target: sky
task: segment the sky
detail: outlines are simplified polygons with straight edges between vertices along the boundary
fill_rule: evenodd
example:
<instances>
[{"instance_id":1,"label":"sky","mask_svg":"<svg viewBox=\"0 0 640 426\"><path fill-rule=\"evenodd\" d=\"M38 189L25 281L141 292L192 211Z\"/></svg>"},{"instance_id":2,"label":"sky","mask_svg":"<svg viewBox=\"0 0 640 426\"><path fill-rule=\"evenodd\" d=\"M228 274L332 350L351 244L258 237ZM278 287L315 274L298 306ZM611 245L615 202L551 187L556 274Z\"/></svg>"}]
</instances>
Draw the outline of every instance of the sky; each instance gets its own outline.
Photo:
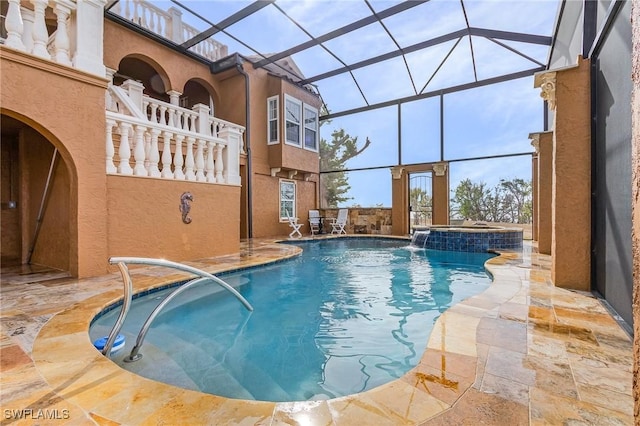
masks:
<instances>
[{"instance_id":1,"label":"sky","mask_svg":"<svg viewBox=\"0 0 640 426\"><path fill-rule=\"evenodd\" d=\"M313 82L331 113L343 111L462 84L536 67L547 62L548 46L497 40L502 44L520 51L526 58L485 37L466 36L353 71ZM383 20L383 25L377 22L323 43L333 54L319 46L294 54L292 58L307 78L350 64L466 28L466 21L473 27L551 36L559 0L464 0L466 19L459 0L431 0ZM531 77L444 95L443 125L444 159L449 160L528 152L533 152L528 134L543 130L543 103ZM401 3L401 1L370 0L277 0L252 15L228 27L225 34L219 33L213 38L229 46L229 51L249 55L260 53L266 55L287 49L355 21ZM398 129L398 108L393 106L336 118L321 126L320 137L331 140L331 131L342 128L362 145L367 137L373 142L367 150L347 163L350 169L434 161L440 160L440 96L402 104L400 129ZM452 190L464 178L494 186L500 179L531 178L531 156L520 156L503 159L450 162L450 182ZM391 206L391 175L388 167L384 169L349 173L350 199L345 205ZM180 0L182 4L212 23L217 23L254 2L249 0ZM201 31L208 29L210 24L183 10L183 20ZM176 5L168 1L153 1L160 8L166 10ZM399 159L398 146L399 132L402 145ZM288 17L298 22L303 29L295 25ZM473 48L474 73L470 44Z\"/></svg>"}]
</instances>

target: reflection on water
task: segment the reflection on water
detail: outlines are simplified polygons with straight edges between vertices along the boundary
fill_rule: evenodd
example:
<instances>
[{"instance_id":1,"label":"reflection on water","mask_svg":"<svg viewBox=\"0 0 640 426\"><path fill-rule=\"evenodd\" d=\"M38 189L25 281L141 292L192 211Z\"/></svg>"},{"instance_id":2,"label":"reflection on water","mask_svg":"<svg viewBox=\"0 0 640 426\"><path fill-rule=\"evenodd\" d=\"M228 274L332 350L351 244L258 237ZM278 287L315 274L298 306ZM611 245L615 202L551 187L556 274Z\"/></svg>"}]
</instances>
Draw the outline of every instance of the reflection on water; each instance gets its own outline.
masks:
<instances>
[{"instance_id":1,"label":"reflection on water","mask_svg":"<svg viewBox=\"0 0 640 426\"><path fill-rule=\"evenodd\" d=\"M235 398L281 401L329 398L363 391L400 377L417 364L426 346L431 329L438 316L451 305L484 290L490 282L482 265L491 255L471 253L414 251L397 241L345 240L303 243L304 254L294 260L222 277L228 281L246 282L239 290L254 306L254 313L247 313L240 304L223 294L210 292L213 286L206 286L190 295L188 291L161 315L147 337L148 342L165 352L184 382L186 378L202 391ZM139 326L128 322L124 324L136 334ZM162 367L162 376L170 376L168 367ZM149 367L144 375L160 374Z\"/></svg>"}]
</instances>

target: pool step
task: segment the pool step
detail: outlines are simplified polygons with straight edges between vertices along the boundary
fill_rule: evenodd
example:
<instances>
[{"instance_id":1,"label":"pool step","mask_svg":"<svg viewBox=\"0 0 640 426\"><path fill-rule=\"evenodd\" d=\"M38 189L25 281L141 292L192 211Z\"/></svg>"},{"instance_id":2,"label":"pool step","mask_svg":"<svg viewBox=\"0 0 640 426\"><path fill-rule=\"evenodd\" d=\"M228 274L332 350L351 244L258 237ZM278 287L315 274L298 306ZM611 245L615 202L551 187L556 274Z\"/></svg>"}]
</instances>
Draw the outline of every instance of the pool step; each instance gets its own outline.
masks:
<instances>
[{"instance_id":1,"label":"pool step","mask_svg":"<svg viewBox=\"0 0 640 426\"><path fill-rule=\"evenodd\" d=\"M234 346L230 348L224 347L207 337L192 331L182 332L180 337L170 335L175 344L181 344L182 346L171 351L181 358L173 358L192 378L199 386L202 391L209 393L243 399L253 399L268 398L276 400L286 401L290 399L290 394L286 391L266 372L247 359L245 350ZM207 367L205 369L192 367L198 365ZM190 350L194 350L192 354L186 355Z\"/></svg>"}]
</instances>

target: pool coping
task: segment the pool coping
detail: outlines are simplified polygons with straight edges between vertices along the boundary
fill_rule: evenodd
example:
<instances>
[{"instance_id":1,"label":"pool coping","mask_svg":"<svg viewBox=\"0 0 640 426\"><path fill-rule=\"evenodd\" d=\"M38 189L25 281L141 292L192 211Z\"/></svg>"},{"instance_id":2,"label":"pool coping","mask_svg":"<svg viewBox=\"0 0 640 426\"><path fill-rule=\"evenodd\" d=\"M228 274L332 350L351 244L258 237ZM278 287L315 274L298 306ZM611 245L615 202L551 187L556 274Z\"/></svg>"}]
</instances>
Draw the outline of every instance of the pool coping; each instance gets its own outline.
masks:
<instances>
[{"instance_id":1,"label":"pool coping","mask_svg":"<svg viewBox=\"0 0 640 426\"><path fill-rule=\"evenodd\" d=\"M88 298L59 313L43 326L35 340L32 355L37 370L60 398L76 405L89 416L126 424L149 423L169 419L189 423L240 423L250 418L257 424L294 420L302 417L333 422L363 419L421 423L449 409L476 380L477 353L476 348L476 330L480 319L503 299L507 300L521 289L520 277L505 266L508 261L520 257L515 253L500 253L500 256L488 260L485 265L492 277L492 282L486 291L457 304L446 311L437 320L419 364L401 378L361 393L323 401L269 402L231 399L184 389L147 379L124 370L98 352L91 343L88 331L90 323L99 312L122 297L122 291L118 289ZM176 278L173 274L149 279L134 279L135 292L157 288ZM458 383L448 394L433 395L427 384L439 379ZM277 258L260 261L251 266L256 266L296 256L302 250L287 243L290 250ZM207 272L218 273L235 268L208 266ZM440 367L449 359L447 370ZM133 274L142 275L150 267Z\"/></svg>"}]
</instances>

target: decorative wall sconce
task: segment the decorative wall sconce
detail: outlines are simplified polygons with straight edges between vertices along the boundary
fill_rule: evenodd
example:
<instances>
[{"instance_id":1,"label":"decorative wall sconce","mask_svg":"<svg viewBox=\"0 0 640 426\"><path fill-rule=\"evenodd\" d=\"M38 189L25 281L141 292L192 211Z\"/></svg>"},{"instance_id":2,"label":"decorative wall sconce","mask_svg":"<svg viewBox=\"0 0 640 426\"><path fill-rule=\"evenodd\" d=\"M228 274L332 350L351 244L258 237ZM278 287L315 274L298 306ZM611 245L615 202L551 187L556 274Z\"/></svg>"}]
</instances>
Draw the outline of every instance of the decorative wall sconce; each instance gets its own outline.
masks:
<instances>
[{"instance_id":1,"label":"decorative wall sconce","mask_svg":"<svg viewBox=\"0 0 640 426\"><path fill-rule=\"evenodd\" d=\"M181 195L179 209L182 214L182 220L184 224L189 224L193 221L188 215L190 211L191 207L190 203L193 201L193 196L190 192L186 192Z\"/></svg>"}]
</instances>

